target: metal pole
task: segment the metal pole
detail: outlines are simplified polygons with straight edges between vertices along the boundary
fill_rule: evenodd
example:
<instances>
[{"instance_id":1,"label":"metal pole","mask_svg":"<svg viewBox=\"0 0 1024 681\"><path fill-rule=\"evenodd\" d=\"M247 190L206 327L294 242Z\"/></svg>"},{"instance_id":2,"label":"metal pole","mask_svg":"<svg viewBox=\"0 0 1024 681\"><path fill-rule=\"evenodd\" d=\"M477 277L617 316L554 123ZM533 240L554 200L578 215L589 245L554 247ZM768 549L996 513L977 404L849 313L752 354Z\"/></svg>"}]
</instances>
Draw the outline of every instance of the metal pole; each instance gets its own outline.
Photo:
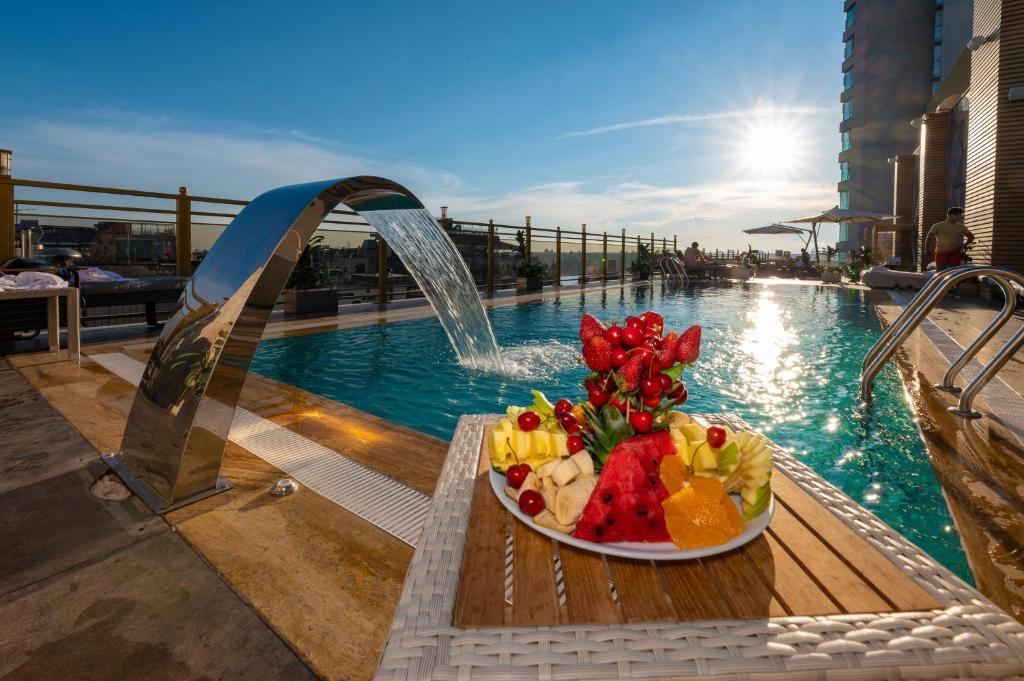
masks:
<instances>
[{"instance_id":1,"label":"metal pole","mask_svg":"<svg viewBox=\"0 0 1024 681\"><path fill-rule=\"evenodd\" d=\"M176 200L176 275L181 276L192 276L191 257L191 199L188 195L188 190L184 186L179 188L179 194Z\"/></svg>"},{"instance_id":2,"label":"metal pole","mask_svg":"<svg viewBox=\"0 0 1024 681\"><path fill-rule=\"evenodd\" d=\"M494 220L490 219L488 225L487 252L487 294L492 295L494 291L494 263L495 239Z\"/></svg>"},{"instance_id":3,"label":"metal pole","mask_svg":"<svg viewBox=\"0 0 1024 681\"><path fill-rule=\"evenodd\" d=\"M560 287L561 283L561 231L560 226L556 226L556 243L555 266L555 286Z\"/></svg>"},{"instance_id":4,"label":"metal pole","mask_svg":"<svg viewBox=\"0 0 1024 681\"><path fill-rule=\"evenodd\" d=\"M625 278L626 243L626 232L625 228L622 228L621 239L621 252L620 275L620 282L624 282Z\"/></svg>"},{"instance_id":5,"label":"metal pole","mask_svg":"<svg viewBox=\"0 0 1024 681\"><path fill-rule=\"evenodd\" d=\"M378 305L385 306L388 304L388 268L387 264L388 258L388 246L386 242L382 237L378 236Z\"/></svg>"},{"instance_id":6,"label":"metal pole","mask_svg":"<svg viewBox=\"0 0 1024 681\"><path fill-rule=\"evenodd\" d=\"M673 252L677 251L678 249L677 239L677 235L673 235Z\"/></svg>"},{"instance_id":7,"label":"metal pole","mask_svg":"<svg viewBox=\"0 0 1024 681\"><path fill-rule=\"evenodd\" d=\"M607 280L607 273L608 237L606 230L603 235L602 267L602 286Z\"/></svg>"},{"instance_id":8,"label":"metal pole","mask_svg":"<svg viewBox=\"0 0 1024 681\"><path fill-rule=\"evenodd\" d=\"M586 281L586 261L587 255L586 232L586 225L584 222L581 229L582 241L581 262L580 281L581 285L585 285Z\"/></svg>"},{"instance_id":9,"label":"metal pole","mask_svg":"<svg viewBox=\"0 0 1024 681\"><path fill-rule=\"evenodd\" d=\"M0 261L13 257L15 253L15 224L14 201L14 187L11 177L11 163L12 151L0 148Z\"/></svg>"},{"instance_id":10,"label":"metal pole","mask_svg":"<svg viewBox=\"0 0 1024 681\"><path fill-rule=\"evenodd\" d=\"M530 263L532 256L532 239L531 216L525 216L525 240L526 264Z\"/></svg>"}]
</instances>

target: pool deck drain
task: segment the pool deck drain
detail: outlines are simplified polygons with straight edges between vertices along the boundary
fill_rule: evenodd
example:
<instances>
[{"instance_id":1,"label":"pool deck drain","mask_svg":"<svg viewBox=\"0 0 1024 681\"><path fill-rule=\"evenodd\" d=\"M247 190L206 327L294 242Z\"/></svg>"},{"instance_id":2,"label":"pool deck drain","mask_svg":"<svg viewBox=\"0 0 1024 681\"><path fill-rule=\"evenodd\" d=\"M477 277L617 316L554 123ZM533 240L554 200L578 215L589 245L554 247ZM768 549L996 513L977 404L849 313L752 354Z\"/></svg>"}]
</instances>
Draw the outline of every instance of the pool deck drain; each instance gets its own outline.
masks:
<instances>
[{"instance_id":1,"label":"pool deck drain","mask_svg":"<svg viewBox=\"0 0 1024 681\"><path fill-rule=\"evenodd\" d=\"M238 406L233 413L227 408L218 417L232 420L229 435L230 440L291 476L305 486L413 547L419 536L429 503L428 496L364 466L320 444L291 431ZM145 367L143 363L122 353L91 354L92 361L137 387Z\"/></svg>"}]
</instances>

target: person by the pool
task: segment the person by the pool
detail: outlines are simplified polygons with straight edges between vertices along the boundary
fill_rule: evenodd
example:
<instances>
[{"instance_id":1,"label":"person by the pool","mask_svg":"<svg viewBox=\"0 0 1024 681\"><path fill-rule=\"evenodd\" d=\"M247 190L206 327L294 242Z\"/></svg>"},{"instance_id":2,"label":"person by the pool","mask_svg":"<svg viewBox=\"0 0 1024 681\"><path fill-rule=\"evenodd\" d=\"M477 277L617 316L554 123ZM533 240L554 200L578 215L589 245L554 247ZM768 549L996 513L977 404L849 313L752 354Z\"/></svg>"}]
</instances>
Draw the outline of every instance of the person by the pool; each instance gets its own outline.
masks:
<instances>
[{"instance_id":1,"label":"person by the pool","mask_svg":"<svg viewBox=\"0 0 1024 681\"><path fill-rule=\"evenodd\" d=\"M963 220L964 211L962 207L951 207L947 211L945 220L932 225L926 237L926 242L934 237L935 241L935 258L936 272L962 264L962 253L963 247L970 244L975 238L973 234L966 229Z\"/></svg>"},{"instance_id":2,"label":"person by the pool","mask_svg":"<svg viewBox=\"0 0 1024 681\"><path fill-rule=\"evenodd\" d=\"M692 267L702 265L707 262L702 252L700 251L698 242L694 241L685 251L683 255L684 264L688 267Z\"/></svg>"}]
</instances>

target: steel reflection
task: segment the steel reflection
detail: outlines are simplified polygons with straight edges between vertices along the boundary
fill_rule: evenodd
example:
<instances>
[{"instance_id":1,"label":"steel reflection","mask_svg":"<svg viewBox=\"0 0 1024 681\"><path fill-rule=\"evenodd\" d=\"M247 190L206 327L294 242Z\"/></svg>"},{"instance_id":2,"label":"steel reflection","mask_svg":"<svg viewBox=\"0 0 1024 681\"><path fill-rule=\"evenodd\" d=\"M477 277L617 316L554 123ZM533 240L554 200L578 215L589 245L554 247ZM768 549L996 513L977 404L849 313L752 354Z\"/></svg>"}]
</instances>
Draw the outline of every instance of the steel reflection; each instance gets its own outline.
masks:
<instances>
[{"instance_id":1,"label":"steel reflection","mask_svg":"<svg viewBox=\"0 0 1024 681\"><path fill-rule=\"evenodd\" d=\"M341 203L360 213L379 210L423 209L422 203L404 187L384 178L364 176L281 187L265 193L248 204L233 220L203 260L167 322L149 360L131 410L119 453L104 459L151 508L162 513L229 487L218 475L235 408L254 353L273 308L304 247L331 210Z\"/></svg>"}]
</instances>

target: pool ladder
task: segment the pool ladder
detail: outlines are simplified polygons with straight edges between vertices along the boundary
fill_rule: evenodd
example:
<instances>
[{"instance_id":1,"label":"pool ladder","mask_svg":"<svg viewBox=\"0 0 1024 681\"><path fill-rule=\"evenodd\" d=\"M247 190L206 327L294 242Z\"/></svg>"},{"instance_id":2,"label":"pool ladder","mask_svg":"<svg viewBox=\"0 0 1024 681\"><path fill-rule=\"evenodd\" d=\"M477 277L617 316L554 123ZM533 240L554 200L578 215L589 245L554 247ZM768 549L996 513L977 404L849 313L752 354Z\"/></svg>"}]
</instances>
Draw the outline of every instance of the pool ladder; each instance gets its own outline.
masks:
<instances>
[{"instance_id":1,"label":"pool ladder","mask_svg":"<svg viewBox=\"0 0 1024 681\"><path fill-rule=\"evenodd\" d=\"M962 389L953 384L963 369L1009 320L1013 316L1017 303L1017 295L1011 283L1024 287L1024 275L1011 269L997 266L976 266L966 265L942 271L934 276L907 305L866 355L862 365L861 380L861 397L867 404L871 399L874 379L884 365L950 289L965 280L977 277L988 277L1003 291L1004 304L1001 310L974 340L946 370L941 383L934 385L936 389L960 394L958 406L948 408L952 414L971 419L981 418L982 414L972 409L973 400L1010 359L1024 344L1024 326L1017 330L975 377Z\"/></svg>"},{"instance_id":2,"label":"pool ladder","mask_svg":"<svg viewBox=\"0 0 1024 681\"><path fill-rule=\"evenodd\" d=\"M659 267L663 275L679 283L689 284L689 278L685 266L676 255L664 255L659 261Z\"/></svg>"}]
</instances>

